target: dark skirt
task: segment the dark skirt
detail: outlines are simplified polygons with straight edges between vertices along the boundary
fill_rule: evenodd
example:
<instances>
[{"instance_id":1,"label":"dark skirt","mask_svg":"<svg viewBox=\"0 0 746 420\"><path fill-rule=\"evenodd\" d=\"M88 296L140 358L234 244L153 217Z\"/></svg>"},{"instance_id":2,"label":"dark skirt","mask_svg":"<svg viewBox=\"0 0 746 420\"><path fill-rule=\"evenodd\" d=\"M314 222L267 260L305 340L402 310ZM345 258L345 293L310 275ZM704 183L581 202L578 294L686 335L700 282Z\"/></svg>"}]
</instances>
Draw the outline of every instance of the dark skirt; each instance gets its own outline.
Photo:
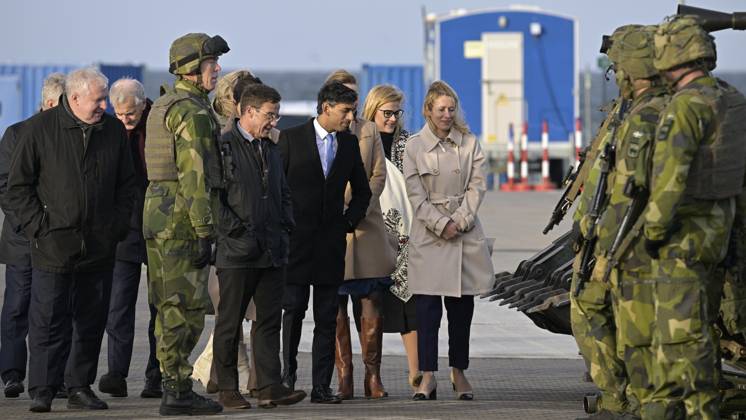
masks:
<instances>
[{"instance_id":1,"label":"dark skirt","mask_svg":"<svg viewBox=\"0 0 746 420\"><path fill-rule=\"evenodd\" d=\"M393 284L393 280L389 277L385 277L381 278L359 279L348 280L343 282L338 291L338 295L348 295L357 298L365 297L374 292L387 290Z\"/></svg>"},{"instance_id":2,"label":"dark skirt","mask_svg":"<svg viewBox=\"0 0 746 420\"><path fill-rule=\"evenodd\" d=\"M383 328L385 333L407 333L417 330L415 296L413 296L406 302L404 302L390 292L388 288L382 293L381 306L381 312L383 315ZM361 307L359 299L353 298L353 313L358 333L360 330L360 325Z\"/></svg>"}]
</instances>

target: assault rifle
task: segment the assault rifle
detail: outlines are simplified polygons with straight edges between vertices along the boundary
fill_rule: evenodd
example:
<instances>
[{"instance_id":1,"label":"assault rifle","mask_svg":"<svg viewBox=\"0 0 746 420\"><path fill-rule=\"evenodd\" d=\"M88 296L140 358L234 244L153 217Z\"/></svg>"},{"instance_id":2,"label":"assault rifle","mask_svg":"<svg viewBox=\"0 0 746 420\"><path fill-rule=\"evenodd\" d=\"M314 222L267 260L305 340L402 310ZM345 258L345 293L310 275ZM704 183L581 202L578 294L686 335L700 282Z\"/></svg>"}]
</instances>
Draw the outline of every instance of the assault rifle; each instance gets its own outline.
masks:
<instances>
[{"instance_id":1,"label":"assault rifle","mask_svg":"<svg viewBox=\"0 0 746 420\"><path fill-rule=\"evenodd\" d=\"M605 269L603 280L607 281L612 270L619 264L621 256L625 253L632 241L637 237L642 226L641 221L638 222L647 203L649 196L649 191L645 188L635 186L634 178L629 178L625 185L624 194L632 199L625 210L625 213L607 255L609 261Z\"/></svg>"},{"instance_id":2,"label":"assault rifle","mask_svg":"<svg viewBox=\"0 0 746 420\"><path fill-rule=\"evenodd\" d=\"M598 152L599 146L604 137L603 133L607 130L614 131L620 124L627 107L627 101L622 99L622 103L620 103L616 113L609 113L590 145L583 150L580 154L578 164L576 168L571 168L570 171L563 181L562 185L565 189L554 209L548 223L544 229L542 234L546 234L561 222L581 191L581 189L586 180L588 175L594 164Z\"/></svg>"},{"instance_id":3,"label":"assault rifle","mask_svg":"<svg viewBox=\"0 0 746 420\"><path fill-rule=\"evenodd\" d=\"M553 210L549 222L541 233L546 234L552 229L560 223L572 205L579 189L580 188L574 186L575 182L582 182L578 177L586 161L588 151L587 149L580 153L578 166L570 170L563 181L562 184L565 189L560 199Z\"/></svg>"},{"instance_id":4,"label":"assault rifle","mask_svg":"<svg viewBox=\"0 0 746 420\"><path fill-rule=\"evenodd\" d=\"M610 171L613 166L615 158L615 149L612 137L608 143L606 143L602 152L599 157L600 165L600 171L595 190L591 207L587 215L591 218L591 223L588 229L589 238L581 236L581 261L578 273L578 279L574 292L574 296L578 296L585 283L590 278L594 264L593 263L595 245L597 241L597 237L595 234L595 228L599 220L602 213L602 209L606 201L607 180Z\"/></svg>"}]
</instances>

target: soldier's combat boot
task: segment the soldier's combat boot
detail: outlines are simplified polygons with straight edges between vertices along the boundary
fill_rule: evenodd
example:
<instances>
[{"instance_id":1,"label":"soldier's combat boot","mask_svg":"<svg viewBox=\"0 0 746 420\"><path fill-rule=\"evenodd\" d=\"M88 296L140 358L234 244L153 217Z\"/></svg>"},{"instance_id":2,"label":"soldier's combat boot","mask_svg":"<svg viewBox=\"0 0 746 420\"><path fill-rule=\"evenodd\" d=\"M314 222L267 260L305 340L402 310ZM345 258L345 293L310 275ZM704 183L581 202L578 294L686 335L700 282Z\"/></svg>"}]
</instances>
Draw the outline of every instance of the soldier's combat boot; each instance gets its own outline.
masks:
<instances>
[{"instance_id":1,"label":"soldier's combat boot","mask_svg":"<svg viewBox=\"0 0 746 420\"><path fill-rule=\"evenodd\" d=\"M575 420L638 420L641 418L629 413L618 413L614 412L604 409L603 409L587 417L578 418Z\"/></svg>"},{"instance_id":2,"label":"soldier's combat boot","mask_svg":"<svg viewBox=\"0 0 746 420\"><path fill-rule=\"evenodd\" d=\"M182 391L177 391L174 383L164 383L164 392L159 411L162 416L185 415L211 415L221 413L224 408L215 401L197 394L190 389Z\"/></svg>"}]
</instances>

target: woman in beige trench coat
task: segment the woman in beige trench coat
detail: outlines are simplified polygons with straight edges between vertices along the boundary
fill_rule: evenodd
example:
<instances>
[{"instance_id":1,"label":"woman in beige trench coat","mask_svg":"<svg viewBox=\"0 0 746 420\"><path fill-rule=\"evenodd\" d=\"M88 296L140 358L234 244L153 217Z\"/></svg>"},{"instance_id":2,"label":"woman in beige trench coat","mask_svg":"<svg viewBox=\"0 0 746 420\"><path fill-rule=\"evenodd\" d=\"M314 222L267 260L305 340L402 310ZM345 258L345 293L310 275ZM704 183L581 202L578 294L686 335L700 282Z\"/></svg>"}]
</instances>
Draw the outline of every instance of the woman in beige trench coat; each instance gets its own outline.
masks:
<instances>
[{"instance_id":1,"label":"woman in beige trench coat","mask_svg":"<svg viewBox=\"0 0 746 420\"><path fill-rule=\"evenodd\" d=\"M410 291L416 295L419 368L424 372L422 381L413 399L418 400L437 399L434 373L437 369L438 345L438 333L444 302L448 315L450 378L459 400L473 400L472 388L464 374L468 366L470 328L474 307L474 295L487 291L491 285L494 274L486 240L477 213L486 189L483 171L484 157L478 141L469 131L461 116L458 97L451 87L442 81L436 81L428 88L423 107L426 124L421 131L410 138L405 147L404 168L407 193L414 212L409 242L408 280Z\"/></svg>"},{"instance_id":2,"label":"woman in beige trench coat","mask_svg":"<svg viewBox=\"0 0 746 420\"><path fill-rule=\"evenodd\" d=\"M385 229L379 198L386 184L386 161L381 138L374 122L355 118L349 129L358 138L361 157L372 194L366 215L353 232L347 234L344 283L339 288L339 308L337 318L335 364L338 376L338 396L342 399L352 399L354 395L349 317L347 312L348 296L359 298L362 310L359 335L365 372L364 381L364 390L366 398L382 398L388 396L380 377L380 368L382 352L383 317L381 310L382 292L392 284L390 276L396 265L396 251ZM338 70L330 75L326 82L337 81L357 92L356 79L348 71ZM349 184L345 196L347 203L352 196Z\"/></svg>"}]
</instances>

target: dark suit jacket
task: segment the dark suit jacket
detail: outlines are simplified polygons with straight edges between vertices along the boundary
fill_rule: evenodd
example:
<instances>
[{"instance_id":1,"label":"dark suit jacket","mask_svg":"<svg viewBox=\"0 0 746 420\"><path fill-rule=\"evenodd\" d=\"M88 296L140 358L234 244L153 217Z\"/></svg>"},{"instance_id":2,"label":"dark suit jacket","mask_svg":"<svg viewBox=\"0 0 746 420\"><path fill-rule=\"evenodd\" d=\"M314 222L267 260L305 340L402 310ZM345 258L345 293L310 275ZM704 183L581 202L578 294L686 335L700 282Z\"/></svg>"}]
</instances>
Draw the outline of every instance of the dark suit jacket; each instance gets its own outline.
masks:
<instances>
[{"instance_id":1,"label":"dark suit jacket","mask_svg":"<svg viewBox=\"0 0 746 420\"><path fill-rule=\"evenodd\" d=\"M324 178L312 119L304 124L284 130L280 134L278 146L284 162L284 168L292 196L293 211L296 225L290 239L290 251L286 283L300 285L338 285L342 283L344 275L346 244L346 233L355 227L364 218L372 195L361 157L357 138L349 132L337 132L337 151L328 177ZM352 198L345 210L345 189L349 181L352 189Z\"/></svg>"},{"instance_id":2,"label":"dark suit jacket","mask_svg":"<svg viewBox=\"0 0 746 420\"><path fill-rule=\"evenodd\" d=\"M152 103L151 99L146 99L146 106L138 124L132 131L127 132L128 142L132 158L135 182L133 208L128 233L125 239L118 243L116 253L116 260L147 264L147 256L145 242L143 235L143 216L144 198L148 185L147 172L144 160L144 150L146 135L146 122Z\"/></svg>"}]
</instances>

